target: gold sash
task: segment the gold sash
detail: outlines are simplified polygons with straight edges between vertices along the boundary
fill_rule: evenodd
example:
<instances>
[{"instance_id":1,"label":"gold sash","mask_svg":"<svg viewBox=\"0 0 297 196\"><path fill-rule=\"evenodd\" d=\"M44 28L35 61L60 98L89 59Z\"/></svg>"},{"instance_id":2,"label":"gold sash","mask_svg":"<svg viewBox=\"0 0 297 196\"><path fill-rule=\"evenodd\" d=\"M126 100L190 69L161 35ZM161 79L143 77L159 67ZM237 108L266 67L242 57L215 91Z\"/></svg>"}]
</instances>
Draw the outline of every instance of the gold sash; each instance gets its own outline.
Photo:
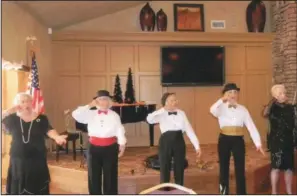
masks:
<instances>
[{"instance_id":1,"label":"gold sash","mask_svg":"<svg viewBox=\"0 0 297 196\"><path fill-rule=\"evenodd\" d=\"M243 136L244 134L244 129L243 127L235 126L226 126L221 128L221 133L225 135L232 136Z\"/></svg>"}]
</instances>

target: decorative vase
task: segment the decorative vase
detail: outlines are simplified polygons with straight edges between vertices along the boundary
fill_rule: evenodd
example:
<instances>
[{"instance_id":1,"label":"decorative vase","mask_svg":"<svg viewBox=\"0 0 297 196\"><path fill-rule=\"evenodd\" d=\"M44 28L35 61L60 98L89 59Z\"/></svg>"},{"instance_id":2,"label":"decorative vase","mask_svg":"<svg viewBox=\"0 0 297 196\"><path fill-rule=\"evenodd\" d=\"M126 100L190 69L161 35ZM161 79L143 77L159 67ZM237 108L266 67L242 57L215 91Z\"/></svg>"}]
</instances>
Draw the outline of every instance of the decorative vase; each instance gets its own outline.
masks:
<instances>
[{"instance_id":1,"label":"decorative vase","mask_svg":"<svg viewBox=\"0 0 297 196\"><path fill-rule=\"evenodd\" d=\"M157 13L156 17L157 19L156 18L157 22L157 31L166 31L167 29L167 16L163 10L161 8Z\"/></svg>"},{"instance_id":2,"label":"decorative vase","mask_svg":"<svg viewBox=\"0 0 297 196\"><path fill-rule=\"evenodd\" d=\"M150 7L149 3L145 3L147 4L141 9L139 19L140 17L140 24L142 31L154 31L155 25L155 17L156 17L154 12L152 8Z\"/></svg>"},{"instance_id":3,"label":"decorative vase","mask_svg":"<svg viewBox=\"0 0 297 196\"><path fill-rule=\"evenodd\" d=\"M246 20L248 31L249 32L264 32L265 25L266 19L266 11L265 4L260 0L252 0L249 4L246 10Z\"/></svg>"}]
</instances>

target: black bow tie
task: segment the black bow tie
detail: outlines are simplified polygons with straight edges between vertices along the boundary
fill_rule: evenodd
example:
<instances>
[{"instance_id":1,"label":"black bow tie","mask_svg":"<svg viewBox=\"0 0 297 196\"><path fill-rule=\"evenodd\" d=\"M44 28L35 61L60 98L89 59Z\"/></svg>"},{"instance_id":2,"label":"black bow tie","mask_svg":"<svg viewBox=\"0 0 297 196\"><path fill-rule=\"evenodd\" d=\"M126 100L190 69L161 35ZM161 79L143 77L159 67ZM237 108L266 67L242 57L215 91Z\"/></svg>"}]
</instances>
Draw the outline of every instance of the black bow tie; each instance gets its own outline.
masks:
<instances>
[{"instance_id":1,"label":"black bow tie","mask_svg":"<svg viewBox=\"0 0 297 196\"><path fill-rule=\"evenodd\" d=\"M228 107L228 108L232 108L236 109L237 107L237 105L233 105L229 104Z\"/></svg>"},{"instance_id":2,"label":"black bow tie","mask_svg":"<svg viewBox=\"0 0 297 196\"><path fill-rule=\"evenodd\" d=\"M177 115L177 112L168 112L168 115Z\"/></svg>"}]
</instances>

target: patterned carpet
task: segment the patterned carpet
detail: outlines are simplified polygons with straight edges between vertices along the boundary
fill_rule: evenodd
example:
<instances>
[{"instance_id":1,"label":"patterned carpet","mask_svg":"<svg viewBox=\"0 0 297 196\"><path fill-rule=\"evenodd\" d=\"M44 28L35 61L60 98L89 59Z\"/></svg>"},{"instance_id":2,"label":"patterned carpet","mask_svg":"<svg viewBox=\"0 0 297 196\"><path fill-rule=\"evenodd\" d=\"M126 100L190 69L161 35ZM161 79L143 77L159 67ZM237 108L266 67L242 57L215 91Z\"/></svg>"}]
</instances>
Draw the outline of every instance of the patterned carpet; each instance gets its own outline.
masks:
<instances>
[{"instance_id":1,"label":"patterned carpet","mask_svg":"<svg viewBox=\"0 0 297 196\"><path fill-rule=\"evenodd\" d=\"M120 158L119 163L119 176L136 175L150 175L159 174L159 171L151 169L147 169L145 166L144 161L148 156L153 155L157 153L157 147L128 147L125 152L124 156ZM189 163L189 167L185 171L185 173L200 172L213 172L218 173L217 145L213 144L209 145L201 145L202 152L202 156L199 162L197 164L196 159L195 152L192 146L187 146L187 158ZM80 168L82 157L78 151L77 154L77 159L75 162L72 158L72 153L70 150L69 154L65 154L64 152L60 152L60 158L59 162L56 162L55 153L49 153L48 158L48 163L51 165L69 168L80 170L86 170L87 168L86 163L84 168ZM255 147L251 144L246 144L246 170L250 172L261 166L265 165L269 163L269 153L265 157L256 151ZM233 159L231 159L230 172L233 173L234 171L233 163Z\"/></svg>"}]
</instances>

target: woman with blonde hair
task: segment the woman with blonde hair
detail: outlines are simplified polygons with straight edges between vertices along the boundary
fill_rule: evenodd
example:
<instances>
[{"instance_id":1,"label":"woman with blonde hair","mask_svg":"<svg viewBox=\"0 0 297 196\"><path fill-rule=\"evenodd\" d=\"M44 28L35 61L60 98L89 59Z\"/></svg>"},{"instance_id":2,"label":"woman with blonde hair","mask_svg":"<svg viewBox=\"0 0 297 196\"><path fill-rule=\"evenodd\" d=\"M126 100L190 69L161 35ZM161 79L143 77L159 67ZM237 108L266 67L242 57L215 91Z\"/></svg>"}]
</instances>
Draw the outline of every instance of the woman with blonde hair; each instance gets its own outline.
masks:
<instances>
[{"instance_id":1,"label":"woman with blonde hair","mask_svg":"<svg viewBox=\"0 0 297 196\"><path fill-rule=\"evenodd\" d=\"M277 194L277 188L279 177L279 172L284 170L285 176L286 190L288 194L292 194L292 184L294 164L294 146L297 146L294 143L294 138L297 135L296 130L297 132L295 121L297 117L294 112L294 105L288 103L285 86L280 84L276 84L271 89L271 93L273 97L272 101L266 106L264 110L263 115L269 119L270 128L270 132L268 138L268 143L269 149L271 153L271 178L272 194Z\"/></svg>"},{"instance_id":2,"label":"woman with blonde hair","mask_svg":"<svg viewBox=\"0 0 297 196\"><path fill-rule=\"evenodd\" d=\"M32 98L29 94L24 93L20 93L16 95L14 102L14 106L2 113L2 124L4 125L6 132L12 135L12 139L10 153L10 161L8 171L6 190L6 194L13 194L17 195L22 194L50 194L49 187L50 177L47 162L45 140L46 136L54 140L59 145L66 144L66 136L61 136L53 129L48 120L47 116L42 114L38 114L33 111Z\"/></svg>"}]
</instances>

